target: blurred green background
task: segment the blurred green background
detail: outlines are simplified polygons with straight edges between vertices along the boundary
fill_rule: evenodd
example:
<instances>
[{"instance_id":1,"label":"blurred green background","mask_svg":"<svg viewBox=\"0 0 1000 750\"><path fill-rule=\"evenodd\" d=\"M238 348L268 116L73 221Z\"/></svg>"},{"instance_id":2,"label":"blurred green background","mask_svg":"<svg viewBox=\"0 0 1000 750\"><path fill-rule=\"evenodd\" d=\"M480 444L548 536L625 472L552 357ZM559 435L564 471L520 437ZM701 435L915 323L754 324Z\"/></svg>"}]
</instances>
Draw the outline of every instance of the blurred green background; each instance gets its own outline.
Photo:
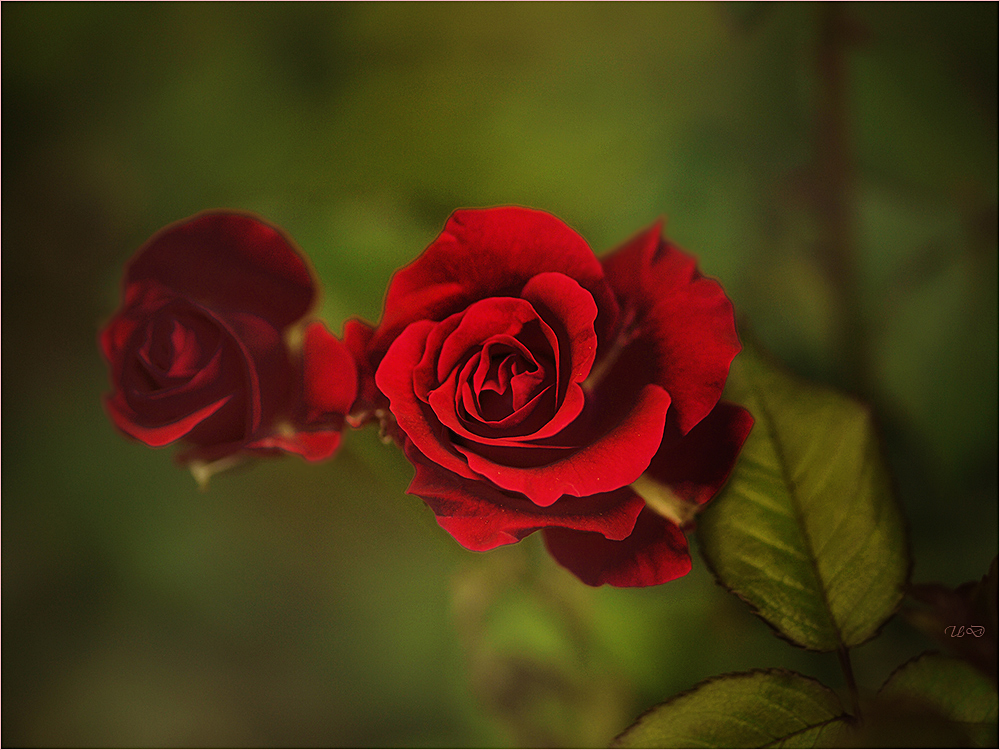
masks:
<instances>
[{"instance_id":1,"label":"blurred green background","mask_svg":"<svg viewBox=\"0 0 1000 750\"><path fill-rule=\"evenodd\" d=\"M6 4L2 6L3 164L3 450L6 461L3 529L4 746L402 746L605 745L641 711L713 673L784 665L842 686L835 657L793 651L712 581L700 560L686 579L646 590L589 589L551 562L537 538L483 555L462 550L405 489L412 470L370 431L351 434L336 461L316 466L289 457L216 477L205 493L161 451L131 443L113 431L99 404L108 378L96 346L97 329L117 306L122 263L159 227L207 208L252 210L286 229L312 259L325 292L320 313L336 333L351 314L377 321L389 275L429 244L454 208L514 203L549 210L576 228L600 254L665 214L670 235L728 289L745 328L802 374L871 399L911 529L915 580L957 584L983 575L998 548L997 4L360 4ZM895 619L854 657L861 685L875 689L897 664L932 644Z\"/></svg>"}]
</instances>

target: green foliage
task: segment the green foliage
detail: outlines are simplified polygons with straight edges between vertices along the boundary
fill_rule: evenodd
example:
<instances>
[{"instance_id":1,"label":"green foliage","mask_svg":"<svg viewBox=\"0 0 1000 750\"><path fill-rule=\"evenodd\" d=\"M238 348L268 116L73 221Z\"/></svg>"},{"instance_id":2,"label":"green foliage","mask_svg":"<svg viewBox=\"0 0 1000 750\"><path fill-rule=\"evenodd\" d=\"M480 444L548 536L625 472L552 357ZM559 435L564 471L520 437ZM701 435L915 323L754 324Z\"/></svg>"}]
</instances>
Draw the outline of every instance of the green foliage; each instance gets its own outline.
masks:
<instances>
[{"instance_id":1,"label":"green foliage","mask_svg":"<svg viewBox=\"0 0 1000 750\"><path fill-rule=\"evenodd\" d=\"M748 408L757 420L725 492L709 507L699 524L699 537L706 560L723 584L748 602L778 633L796 645L826 652L860 644L872 637L900 603L909 565L903 521L892 494L868 411L850 399L829 390L799 381L748 346L734 364L728 396Z\"/></svg>"},{"instance_id":2,"label":"green foliage","mask_svg":"<svg viewBox=\"0 0 1000 750\"><path fill-rule=\"evenodd\" d=\"M614 747L629 748L658 747L809 747L824 746L839 734L848 720L835 693L816 681L793 672L773 669L715 677L652 709L615 740Z\"/></svg>"},{"instance_id":3,"label":"green foliage","mask_svg":"<svg viewBox=\"0 0 1000 750\"><path fill-rule=\"evenodd\" d=\"M836 383L838 313L821 252L808 179L816 136L816 17L820 4L202 4L0 3L5 112L4 231L6 390L7 461L3 573L7 686L2 740L6 746L497 746L507 743L604 744L640 711L712 674L780 665L834 685L836 659L786 646L710 580L703 566L670 585L641 590L595 589L539 578L500 593L489 575L456 584L473 555L454 544L417 499L403 495L413 469L368 432L351 434L335 462L318 468L290 458L219 476L205 494L161 452L129 444L111 429L96 397L109 386L94 335L118 302L121 265L152 231L207 207L256 210L286 230L311 258L324 289L320 315L337 334L350 314L377 320L389 276L431 242L452 209L513 202L553 211L603 253L663 213L672 239L695 254L774 353L806 377ZM912 531L916 578L954 586L979 574L997 551L996 366L991 347L997 324L996 7L984 3L847 5L857 36L847 53L855 269L868 346L870 390ZM920 633L894 624L863 650L873 689L896 666L928 645ZM484 620L454 605L455 589L486 600ZM935 633L953 622L950 607L932 611ZM954 638L944 648L984 647L986 639ZM491 566L512 549L481 556ZM866 731L878 720L864 703Z\"/></svg>"},{"instance_id":4,"label":"green foliage","mask_svg":"<svg viewBox=\"0 0 1000 750\"><path fill-rule=\"evenodd\" d=\"M946 719L958 723L977 747L997 746L998 697L996 686L987 678L966 662L934 653L920 656L906 663L890 676L878 694L884 698L914 701Z\"/></svg>"}]
</instances>

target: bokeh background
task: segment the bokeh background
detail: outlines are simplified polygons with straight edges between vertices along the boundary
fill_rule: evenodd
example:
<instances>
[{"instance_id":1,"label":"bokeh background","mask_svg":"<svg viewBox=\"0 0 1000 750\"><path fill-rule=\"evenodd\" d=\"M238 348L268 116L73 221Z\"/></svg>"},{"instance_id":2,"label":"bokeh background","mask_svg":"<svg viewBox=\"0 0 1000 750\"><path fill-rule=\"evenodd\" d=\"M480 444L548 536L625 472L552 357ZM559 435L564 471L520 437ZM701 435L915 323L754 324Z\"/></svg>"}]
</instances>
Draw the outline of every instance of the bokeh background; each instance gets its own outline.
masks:
<instances>
[{"instance_id":1,"label":"bokeh background","mask_svg":"<svg viewBox=\"0 0 1000 750\"><path fill-rule=\"evenodd\" d=\"M5 3L2 8L3 489L3 745L8 746L604 746L641 711L713 673L784 665L842 686L835 658L790 649L710 579L701 562L681 581L644 590L589 589L550 561L537 538L483 555L462 550L405 489L412 470L370 430L351 434L337 460L316 466L288 457L215 477L205 492L162 451L127 442L105 419L99 398L108 387L96 332L117 305L122 264L147 237L166 224L208 208L250 209L284 228L310 256L325 292L319 312L335 332L354 314L376 322L389 276L429 244L454 208L515 203L548 210L572 225L602 254L663 214L671 236L722 282L737 306L743 328L801 373L871 400L911 530L915 580L956 584L982 576L998 548L997 4L244 4ZM933 644L897 619L854 656L862 687L875 690L895 665Z\"/></svg>"}]
</instances>

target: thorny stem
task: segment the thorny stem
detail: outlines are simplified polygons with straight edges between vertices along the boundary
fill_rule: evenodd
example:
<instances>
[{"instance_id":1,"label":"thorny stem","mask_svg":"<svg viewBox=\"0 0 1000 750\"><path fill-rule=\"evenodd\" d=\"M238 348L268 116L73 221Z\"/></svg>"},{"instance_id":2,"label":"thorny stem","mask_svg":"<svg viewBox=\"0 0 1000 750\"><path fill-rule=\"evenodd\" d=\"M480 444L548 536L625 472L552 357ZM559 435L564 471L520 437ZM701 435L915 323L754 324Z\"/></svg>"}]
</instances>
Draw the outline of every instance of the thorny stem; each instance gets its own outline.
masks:
<instances>
[{"instance_id":1,"label":"thorny stem","mask_svg":"<svg viewBox=\"0 0 1000 750\"><path fill-rule=\"evenodd\" d=\"M819 5L819 34L816 65L819 90L816 120L813 185L816 216L819 223L821 258L836 294L839 329L836 349L843 365L844 385L864 396L870 396L867 369L867 344L858 295L856 263L856 237L853 225L853 190L855 179L850 143L850 119L848 51L856 35L843 3L824 3Z\"/></svg>"}]
</instances>

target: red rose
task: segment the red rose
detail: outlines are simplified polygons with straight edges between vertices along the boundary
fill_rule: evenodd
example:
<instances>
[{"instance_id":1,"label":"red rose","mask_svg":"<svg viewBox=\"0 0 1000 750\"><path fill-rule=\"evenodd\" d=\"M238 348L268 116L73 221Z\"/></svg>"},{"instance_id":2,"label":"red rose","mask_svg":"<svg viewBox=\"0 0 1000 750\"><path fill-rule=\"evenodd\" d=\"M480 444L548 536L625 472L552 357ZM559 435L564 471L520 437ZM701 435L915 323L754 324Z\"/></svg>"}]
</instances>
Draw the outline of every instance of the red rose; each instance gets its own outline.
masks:
<instances>
[{"instance_id":1,"label":"red rose","mask_svg":"<svg viewBox=\"0 0 1000 750\"><path fill-rule=\"evenodd\" d=\"M183 462L207 463L245 452L274 453L285 449L315 461L332 455L340 442L340 429L357 391L356 367L346 348L317 321L305 327L300 353L287 344L289 330L312 306L316 293L310 270L289 240L280 231L249 215L220 212L203 214L169 226L150 239L128 264L123 285L124 304L100 334L101 347L110 367L114 391L106 399L107 410L114 424L128 435L157 448L180 439L192 446L180 456Z\"/></svg>"},{"instance_id":2,"label":"red rose","mask_svg":"<svg viewBox=\"0 0 1000 750\"><path fill-rule=\"evenodd\" d=\"M442 233L417 260L394 276L388 289L382 321L367 343L368 364L396 422L406 454L417 470L409 489L431 506L440 524L468 549L487 550L542 530L553 557L590 585L651 586L685 574L691 567L685 538L679 526L653 511L630 485L640 479L665 486L682 508L706 502L724 483L753 421L742 408L719 401L731 362L740 349L731 306L718 283L699 275L694 261L661 238L658 224L600 262L580 236L553 216L519 207L455 211Z\"/></svg>"}]
</instances>

